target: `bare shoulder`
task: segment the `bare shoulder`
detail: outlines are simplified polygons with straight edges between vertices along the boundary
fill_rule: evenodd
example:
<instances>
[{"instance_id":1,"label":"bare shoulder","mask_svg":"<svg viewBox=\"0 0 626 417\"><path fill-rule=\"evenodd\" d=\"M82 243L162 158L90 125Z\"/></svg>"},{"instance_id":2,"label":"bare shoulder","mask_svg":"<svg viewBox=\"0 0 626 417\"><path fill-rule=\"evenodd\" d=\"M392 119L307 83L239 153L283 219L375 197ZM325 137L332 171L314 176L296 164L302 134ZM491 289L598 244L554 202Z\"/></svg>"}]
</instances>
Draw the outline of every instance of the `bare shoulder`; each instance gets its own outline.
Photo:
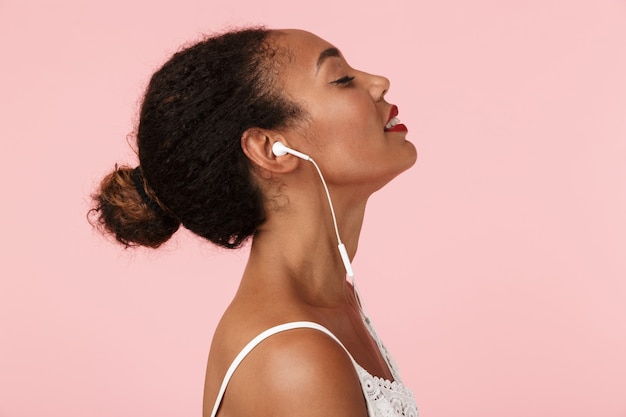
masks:
<instances>
[{"instance_id":1,"label":"bare shoulder","mask_svg":"<svg viewBox=\"0 0 626 417\"><path fill-rule=\"evenodd\" d=\"M341 345L325 333L315 329L297 328L275 334L260 343L243 361L233 376L222 404L224 415L231 416L263 415L280 416L318 417L333 415L345 417L367 417L367 411L358 376L350 358Z\"/></svg>"}]
</instances>

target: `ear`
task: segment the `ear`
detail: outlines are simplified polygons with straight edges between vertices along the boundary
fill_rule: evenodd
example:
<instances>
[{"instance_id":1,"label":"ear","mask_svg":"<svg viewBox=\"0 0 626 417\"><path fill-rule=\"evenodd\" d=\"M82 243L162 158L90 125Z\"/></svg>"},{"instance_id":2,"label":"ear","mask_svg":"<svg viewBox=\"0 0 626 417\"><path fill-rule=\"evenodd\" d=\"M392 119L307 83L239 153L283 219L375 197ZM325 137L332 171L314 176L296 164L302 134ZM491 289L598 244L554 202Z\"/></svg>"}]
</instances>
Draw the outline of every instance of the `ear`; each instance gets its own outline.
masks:
<instances>
[{"instance_id":1,"label":"ear","mask_svg":"<svg viewBox=\"0 0 626 417\"><path fill-rule=\"evenodd\" d=\"M271 172L278 173L284 173L292 171L298 166L298 158L292 157L278 157L273 154L272 149L272 145L276 142L281 142L288 146L285 142L285 138L280 133L269 130L257 128L250 128L243 133L241 139L241 146L244 153L250 160L255 165Z\"/></svg>"}]
</instances>

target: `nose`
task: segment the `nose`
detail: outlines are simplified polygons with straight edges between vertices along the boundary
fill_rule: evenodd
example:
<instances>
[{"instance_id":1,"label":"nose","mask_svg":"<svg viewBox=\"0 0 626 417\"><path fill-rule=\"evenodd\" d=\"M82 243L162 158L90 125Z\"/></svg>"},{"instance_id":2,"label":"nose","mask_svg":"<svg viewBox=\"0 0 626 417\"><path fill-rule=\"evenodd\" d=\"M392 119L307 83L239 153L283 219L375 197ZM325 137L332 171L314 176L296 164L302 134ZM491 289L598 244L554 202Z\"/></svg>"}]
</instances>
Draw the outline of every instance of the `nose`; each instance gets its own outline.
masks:
<instances>
[{"instance_id":1,"label":"nose","mask_svg":"<svg viewBox=\"0 0 626 417\"><path fill-rule=\"evenodd\" d=\"M390 87L390 80L383 76L369 74L370 80L369 90L370 94L375 101L381 101L384 97Z\"/></svg>"}]
</instances>

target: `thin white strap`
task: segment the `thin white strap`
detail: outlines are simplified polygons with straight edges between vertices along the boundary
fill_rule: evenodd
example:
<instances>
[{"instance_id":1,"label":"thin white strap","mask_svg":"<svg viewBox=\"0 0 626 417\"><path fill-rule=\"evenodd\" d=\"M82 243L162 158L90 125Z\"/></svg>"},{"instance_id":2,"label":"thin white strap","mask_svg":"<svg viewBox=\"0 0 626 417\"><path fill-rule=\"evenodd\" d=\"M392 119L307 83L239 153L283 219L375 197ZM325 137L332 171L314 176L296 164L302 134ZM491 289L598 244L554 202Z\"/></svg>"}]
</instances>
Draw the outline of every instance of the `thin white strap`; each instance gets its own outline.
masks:
<instances>
[{"instance_id":1,"label":"thin white strap","mask_svg":"<svg viewBox=\"0 0 626 417\"><path fill-rule=\"evenodd\" d=\"M317 323L305 321L300 321L296 322L292 322L279 325L266 330L257 336L247 344L235 358L226 373L215 402L211 415L211 417L215 417L228 384L232 376L237 368L243 360L260 342L273 335L283 331L299 328L309 328L321 331L329 336L339 344L346 352L355 366L358 365L349 352L337 337L326 328Z\"/></svg>"}]
</instances>

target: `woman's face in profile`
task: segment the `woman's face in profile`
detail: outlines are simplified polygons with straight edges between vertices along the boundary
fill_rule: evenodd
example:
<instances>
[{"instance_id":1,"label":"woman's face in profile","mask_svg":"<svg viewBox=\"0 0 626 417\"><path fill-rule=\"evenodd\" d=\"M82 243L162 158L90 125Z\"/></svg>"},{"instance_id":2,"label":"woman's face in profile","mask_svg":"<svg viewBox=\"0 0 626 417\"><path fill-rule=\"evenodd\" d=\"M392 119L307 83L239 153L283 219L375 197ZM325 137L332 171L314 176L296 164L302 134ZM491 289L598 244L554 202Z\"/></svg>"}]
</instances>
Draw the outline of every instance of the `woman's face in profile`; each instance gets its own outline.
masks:
<instances>
[{"instance_id":1,"label":"woman's face in profile","mask_svg":"<svg viewBox=\"0 0 626 417\"><path fill-rule=\"evenodd\" d=\"M416 149L406 138L408 132L405 126L393 118L397 112L396 108L383 99L390 83L386 78L356 70L349 66L339 50L331 44L308 32L297 30L280 30L273 38L278 45L286 49L289 57L279 71L279 83L285 96L303 107L309 115L299 128L287 131L285 136L292 147L310 155L322 166L328 181L336 184L355 185L364 185L374 191L414 164L417 157Z\"/></svg>"}]
</instances>

